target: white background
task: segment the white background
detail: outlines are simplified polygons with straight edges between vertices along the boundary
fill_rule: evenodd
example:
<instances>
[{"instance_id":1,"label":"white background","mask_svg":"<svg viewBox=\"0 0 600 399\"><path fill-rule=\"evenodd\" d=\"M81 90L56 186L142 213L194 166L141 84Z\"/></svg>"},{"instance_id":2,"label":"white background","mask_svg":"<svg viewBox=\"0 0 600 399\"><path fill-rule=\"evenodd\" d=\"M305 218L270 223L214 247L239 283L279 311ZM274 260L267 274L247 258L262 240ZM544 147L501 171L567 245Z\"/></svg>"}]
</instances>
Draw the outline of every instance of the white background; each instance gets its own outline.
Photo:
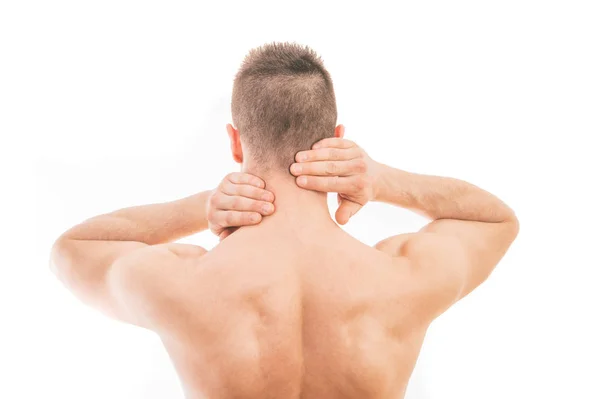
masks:
<instances>
[{"instance_id":1,"label":"white background","mask_svg":"<svg viewBox=\"0 0 600 399\"><path fill-rule=\"evenodd\" d=\"M48 271L50 244L61 232L89 217L127 206L171 200L214 187L226 173L237 169L229 155L225 126L230 120L230 94L233 75L249 49L267 42L289 40L309 45L321 54L334 80L340 122L347 126L346 136L362 145L374 159L409 171L459 177L493 192L514 208L521 221L521 234L488 282L432 324L406 398L600 398L600 360L598 226L598 135L600 131L600 14L594 1L501 1L342 2L60 1L4 1L0 7L0 122L2 166L2 245L0 389L1 398L182 398L178 380L158 339L148 332L110 320L78 302ZM404 210L374 203L361 211L345 229L370 245L392 234L418 229L425 221ZM206 232L183 240L211 247L218 242Z\"/></svg>"}]
</instances>

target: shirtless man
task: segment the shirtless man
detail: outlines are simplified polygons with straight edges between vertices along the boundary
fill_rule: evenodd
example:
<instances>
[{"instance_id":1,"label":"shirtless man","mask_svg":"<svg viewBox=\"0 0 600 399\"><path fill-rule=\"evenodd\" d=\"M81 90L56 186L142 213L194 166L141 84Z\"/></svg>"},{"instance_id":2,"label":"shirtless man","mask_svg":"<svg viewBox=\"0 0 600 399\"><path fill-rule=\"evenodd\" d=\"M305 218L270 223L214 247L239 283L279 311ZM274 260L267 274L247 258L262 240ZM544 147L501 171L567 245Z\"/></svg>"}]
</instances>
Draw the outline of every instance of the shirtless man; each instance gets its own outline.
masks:
<instances>
[{"instance_id":1,"label":"shirtless man","mask_svg":"<svg viewBox=\"0 0 600 399\"><path fill-rule=\"evenodd\" d=\"M216 190L202 192L173 202L128 208L92 218L63 233L54 244L50 261L56 274L79 298L118 319L157 332L170 355L189 398L382 398L402 398L429 325L434 319L485 280L518 234L518 222L512 210L493 195L461 180L409 173L374 161L358 145L343 138L344 126L336 125L335 101L329 75L311 49L289 44L271 44L250 52L234 82L232 113L237 129L227 124L234 159L242 165L242 173L229 174ZM372 248L351 237L330 218L325 193L338 192L337 223L344 224L368 201L382 201L419 212L433 220L420 231L388 238ZM222 239L212 251L173 241L209 228Z\"/></svg>"}]
</instances>

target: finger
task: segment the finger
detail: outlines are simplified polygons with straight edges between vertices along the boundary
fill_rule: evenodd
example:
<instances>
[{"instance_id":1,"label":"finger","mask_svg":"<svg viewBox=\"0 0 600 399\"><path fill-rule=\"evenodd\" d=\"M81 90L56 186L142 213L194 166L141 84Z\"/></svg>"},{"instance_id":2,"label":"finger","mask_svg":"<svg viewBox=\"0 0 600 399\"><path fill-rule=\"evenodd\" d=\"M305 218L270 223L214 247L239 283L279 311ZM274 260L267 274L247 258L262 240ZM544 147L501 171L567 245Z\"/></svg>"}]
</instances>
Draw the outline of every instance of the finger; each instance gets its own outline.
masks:
<instances>
[{"instance_id":1,"label":"finger","mask_svg":"<svg viewBox=\"0 0 600 399\"><path fill-rule=\"evenodd\" d=\"M332 192L345 193L354 191L355 183L355 177L348 177L330 176L326 177L316 176L309 176L303 175L296 178L296 182L299 187L306 189L324 192Z\"/></svg>"},{"instance_id":2,"label":"finger","mask_svg":"<svg viewBox=\"0 0 600 399\"><path fill-rule=\"evenodd\" d=\"M345 149L357 146L356 144L350 140L345 139L341 138L334 137L332 138L326 138L319 141L312 146L313 149L328 147L337 148L341 148Z\"/></svg>"},{"instance_id":3,"label":"finger","mask_svg":"<svg viewBox=\"0 0 600 399\"><path fill-rule=\"evenodd\" d=\"M266 215L272 214L274 210L274 206L271 202L261 201L239 196L222 195L218 197L218 202L216 203L217 209L228 211L251 212L257 212Z\"/></svg>"},{"instance_id":4,"label":"finger","mask_svg":"<svg viewBox=\"0 0 600 399\"><path fill-rule=\"evenodd\" d=\"M227 210L216 211L214 218L215 219L214 223L226 227L237 227L241 226L254 225L259 223L262 219L262 214L255 212L243 212Z\"/></svg>"},{"instance_id":5,"label":"finger","mask_svg":"<svg viewBox=\"0 0 600 399\"><path fill-rule=\"evenodd\" d=\"M342 198L341 203L336 212L335 217L337 222L341 225L346 224L352 216L363 206L359 204Z\"/></svg>"},{"instance_id":6,"label":"finger","mask_svg":"<svg viewBox=\"0 0 600 399\"><path fill-rule=\"evenodd\" d=\"M238 230L240 228L238 227L229 227L231 228L224 229L219 235L219 240L221 241L223 240L234 232Z\"/></svg>"},{"instance_id":7,"label":"finger","mask_svg":"<svg viewBox=\"0 0 600 399\"><path fill-rule=\"evenodd\" d=\"M219 240L221 241L225 239L225 238L231 234L231 231L228 229L224 229L219 236Z\"/></svg>"},{"instance_id":8,"label":"finger","mask_svg":"<svg viewBox=\"0 0 600 399\"><path fill-rule=\"evenodd\" d=\"M349 160L357 158L361 156L361 149L358 147L354 147L345 149L335 148L322 148L298 152L295 158L296 162L328 161L334 161Z\"/></svg>"},{"instance_id":9,"label":"finger","mask_svg":"<svg viewBox=\"0 0 600 399\"><path fill-rule=\"evenodd\" d=\"M225 194L232 196L239 196L259 200L270 202L274 202L274 195L272 192L256 187L252 185L244 184L236 184L229 181L224 181L221 187L221 191Z\"/></svg>"},{"instance_id":10,"label":"finger","mask_svg":"<svg viewBox=\"0 0 600 399\"><path fill-rule=\"evenodd\" d=\"M248 184L260 188L265 188L265 182L258 177L251 174L239 172L235 172L230 174L225 178L233 183L238 184Z\"/></svg>"},{"instance_id":11,"label":"finger","mask_svg":"<svg viewBox=\"0 0 600 399\"><path fill-rule=\"evenodd\" d=\"M348 176L366 172L366 164L362 158L356 158L349 161L322 161L299 163L292 164L290 168L291 173L296 176L304 175L323 176Z\"/></svg>"}]
</instances>

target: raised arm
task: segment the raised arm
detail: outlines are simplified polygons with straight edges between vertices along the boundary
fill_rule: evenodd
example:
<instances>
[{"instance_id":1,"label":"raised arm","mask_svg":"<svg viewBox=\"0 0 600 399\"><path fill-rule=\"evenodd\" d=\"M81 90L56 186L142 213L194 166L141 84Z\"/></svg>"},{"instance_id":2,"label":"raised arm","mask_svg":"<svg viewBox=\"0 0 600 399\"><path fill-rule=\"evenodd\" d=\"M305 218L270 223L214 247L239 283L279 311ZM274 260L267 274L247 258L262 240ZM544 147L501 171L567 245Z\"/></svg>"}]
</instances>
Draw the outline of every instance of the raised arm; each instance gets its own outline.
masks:
<instances>
[{"instance_id":1,"label":"raised arm","mask_svg":"<svg viewBox=\"0 0 600 399\"><path fill-rule=\"evenodd\" d=\"M318 191L337 192L340 197L340 206L335 217L342 225L368 201L382 201L413 210L433 220L419 232L393 236L377 244L376 248L394 256L408 258L415 269L435 292L435 304L431 310L436 316L453 303L466 295L485 280L502 257L518 233L519 225L513 211L495 196L469 183L456 179L415 174L403 171L375 162L353 142L339 138L330 138L317 143L312 150L300 152L290 170L297 178L297 184L301 187Z\"/></svg>"},{"instance_id":2,"label":"raised arm","mask_svg":"<svg viewBox=\"0 0 600 399\"><path fill-rule=\"evenodd\" d=\"M263 205L272 203L274 195L264 189L264 181L250 174L234 173L227 176L215 190L202 192L176 201L131 207L91 218L66 231L55 241L51 253L50 266L57 277L82 301L119 320L149 328L156 318L173 313L163 311L186 289L182 286L188 279L189 266L207 251L195 245L173 243L177 239L209 228L223 239L230 230L239 226L259 223L262 217L272 212L261 211Z\"/></svg>"},{"instance_id":3,"label":"raised arm","mask_svg":"<svg viewBox=\"0 0 600 399\"><path fill-rule=\"evenodd\" d=\"M431 273L433 279L440 278L441 286L448 288L449 303L464 297L487 278L506 252L518 233L519 224L513 210L492 194L467 182L453 178L422 175L403 171L383 165L379 173L375 200L393 204L419 213L433 220L417 233L392 237L380 243L379 247L393 254L408 256L420 265L427 273Z\"/></svg>"},{"instance_id":4,"label":"raised arm","mask_svg":"<svg viewBox=\"0 0 600 399\"><path fill-rule=\"evenodd\" d=\"M173 244L171 242L207 228L205 206L210 193L203 192L185 198L170 202L130 207L90 218L66 231L55 241L51 253L50 263L51 269L59 279L74 295L85 303L116 319L149 328L149 321L146 317L128 309L129 297L134 289L138 290L138 295L143 293L145 302L150 299L156 304L166 298L157 296L160 292L154 288L158 285L150 283L163 273L164 268L174 268L175 263L185 254L189 257L200 256L206 251L193 245ZM130 286L125 293L123 287ZM132 283L134 279L138 280L137 284Z\"/></svg>"}]
</instances>

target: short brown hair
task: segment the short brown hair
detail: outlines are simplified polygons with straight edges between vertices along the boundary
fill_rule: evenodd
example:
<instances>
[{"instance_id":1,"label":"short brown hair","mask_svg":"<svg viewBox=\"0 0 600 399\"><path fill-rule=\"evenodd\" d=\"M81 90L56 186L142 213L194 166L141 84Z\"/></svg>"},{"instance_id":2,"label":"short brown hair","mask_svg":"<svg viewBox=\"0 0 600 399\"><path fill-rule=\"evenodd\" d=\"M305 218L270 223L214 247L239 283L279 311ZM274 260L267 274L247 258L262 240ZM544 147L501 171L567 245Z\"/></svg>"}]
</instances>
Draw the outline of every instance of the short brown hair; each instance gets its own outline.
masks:
<instances>
[{"instance_id":1,"label":"short brown hair","mask_svg":"<svg viewBox=\"0 0 600 399\"><path fill-rule=\"evenodd\" d=\"M286 42L282 43L274 42L250 50L235 77L233 88L231 108L233 122L251 151L254 159L266 169L279 168L288 168L294 161L295 153L301 150L310 149L315 142L327 137L333 137L337 118L336 101L331 78L321 59L314 50L296 43Z\"/></svg>"}]
</instances>

